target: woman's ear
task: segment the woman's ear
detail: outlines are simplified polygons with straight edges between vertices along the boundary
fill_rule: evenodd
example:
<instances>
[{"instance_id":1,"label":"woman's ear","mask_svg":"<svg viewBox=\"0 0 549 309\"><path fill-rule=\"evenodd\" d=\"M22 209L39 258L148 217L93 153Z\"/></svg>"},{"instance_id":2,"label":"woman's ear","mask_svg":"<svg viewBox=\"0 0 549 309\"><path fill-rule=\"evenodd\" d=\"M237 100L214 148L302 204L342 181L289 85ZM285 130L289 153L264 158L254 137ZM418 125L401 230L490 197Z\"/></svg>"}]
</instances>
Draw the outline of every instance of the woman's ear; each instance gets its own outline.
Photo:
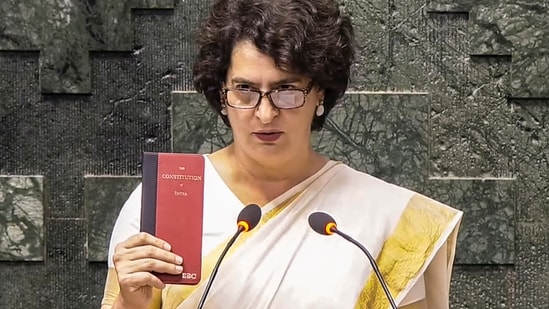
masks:
<instances>
[{"instance_id":1,"label":"woman's ear","mask_svg":"<svg viewBox=\"0 0 549 309\"><path fill-rule=\"evenodd\" d=\"M324 101L325 94L325 90L324 89L317 86L318 87L315 87L316 90L318 95L319 101Z\"/></svg>"}]
</instances>

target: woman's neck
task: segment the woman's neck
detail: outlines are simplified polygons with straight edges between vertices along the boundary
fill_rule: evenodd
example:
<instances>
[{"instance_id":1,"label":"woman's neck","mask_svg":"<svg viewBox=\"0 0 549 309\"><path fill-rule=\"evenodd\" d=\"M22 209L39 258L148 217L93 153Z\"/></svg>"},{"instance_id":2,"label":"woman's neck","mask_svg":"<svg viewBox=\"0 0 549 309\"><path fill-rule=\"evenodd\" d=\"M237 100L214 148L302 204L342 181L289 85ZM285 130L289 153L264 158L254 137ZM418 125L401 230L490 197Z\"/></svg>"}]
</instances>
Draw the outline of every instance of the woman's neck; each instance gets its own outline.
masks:
<instances>
[{"instance_id":1,"label":"woman's neck","mask_svg":"<svg viewBox=\"0 0 549 309\"><path fill-rule=\"evenodd\" d=\"M229 146L210 155L211 161L220 176L231 190L244 204L253 203L264 205L300 183L320 170L328 161L328 160L311 150L305 155L298 156L300 159L290 163L267 166L240 154L235 151L234 146Z\"/></svg>"}]
</instances>

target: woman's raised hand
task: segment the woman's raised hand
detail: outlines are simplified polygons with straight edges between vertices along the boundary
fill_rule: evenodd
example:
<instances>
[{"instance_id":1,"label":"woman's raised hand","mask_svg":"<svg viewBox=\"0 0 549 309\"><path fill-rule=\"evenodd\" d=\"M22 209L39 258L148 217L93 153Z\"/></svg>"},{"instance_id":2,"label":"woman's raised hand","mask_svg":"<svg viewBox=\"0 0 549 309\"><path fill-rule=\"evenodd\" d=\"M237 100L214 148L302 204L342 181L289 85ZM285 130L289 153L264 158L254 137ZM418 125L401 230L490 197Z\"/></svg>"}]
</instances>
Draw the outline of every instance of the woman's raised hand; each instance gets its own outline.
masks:
<instances>
[{"instance_id":1,"label":"woman's raised hand","mask_svg":"<svg viewBox=\"0 0 549 309\"><path fill-rule=\"evenodd\" d=\"M152 298L153 288L163 289L166 285L156 276L151 272L174 274L179 274L183 272L182 263L182 258L171 252L171 246L163 240L143 232L132 236L125 241L117 245L113 257L114 265L117 273L120 289L120 293L113 308L147 308Z\"/></svg>"}]
</instances>

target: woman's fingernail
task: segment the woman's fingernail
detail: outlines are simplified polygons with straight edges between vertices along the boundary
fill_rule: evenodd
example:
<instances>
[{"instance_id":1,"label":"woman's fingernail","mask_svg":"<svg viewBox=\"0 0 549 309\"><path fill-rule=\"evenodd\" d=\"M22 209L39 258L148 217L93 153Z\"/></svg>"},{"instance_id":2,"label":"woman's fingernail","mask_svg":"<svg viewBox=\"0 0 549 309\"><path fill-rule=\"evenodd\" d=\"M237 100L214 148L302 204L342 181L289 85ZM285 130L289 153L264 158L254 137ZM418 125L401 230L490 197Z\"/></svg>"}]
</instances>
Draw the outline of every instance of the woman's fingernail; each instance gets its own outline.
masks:
<instances>
[{"instance_id":1,"label":"woman's fingernail","mask_svg":"<svg viewBox=\"0 0 549 309\"><path fill-rule=\"evenodd\" d=\"M178 264L182 264L183 260L182 257L178 256L176 256L176 263Z\"/></svg>"},{"instance_id":2,"label":"woman's fingernail","mask_svg":"<svg viewBox=\"0 0 549 309\"><path fill-rule=\"evenodd\" d=\"M164 244L164 249L168 251L171 251L171 246L167 243Z\"/></svg>"},{"instance_id":3,"label":"woman's fingernail","mask_svg":"<svg viewBox=\"0 0 549 309\"><path fill-rule=\"evenodd\" d=\"M180 273L183 271L183 267L181 266L176 266L176 271Z\"/></svg>"}]
</instances>

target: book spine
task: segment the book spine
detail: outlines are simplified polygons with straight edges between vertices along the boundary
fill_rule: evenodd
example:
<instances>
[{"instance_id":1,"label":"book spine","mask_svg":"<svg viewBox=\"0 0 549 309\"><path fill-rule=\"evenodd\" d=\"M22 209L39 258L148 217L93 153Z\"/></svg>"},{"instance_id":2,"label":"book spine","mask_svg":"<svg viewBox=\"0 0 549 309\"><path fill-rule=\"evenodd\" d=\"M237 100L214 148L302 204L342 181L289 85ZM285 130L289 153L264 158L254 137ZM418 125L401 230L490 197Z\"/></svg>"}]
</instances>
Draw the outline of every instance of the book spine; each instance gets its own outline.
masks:
<instances>
[{"instance_id":1,"label":"book spine","mask_svg":"<svg viewBox=\"0 0 549 309\"><path fill-rule=\"evenodd\" d=\"M157 192L158 181L157 177L158 167L158 154L145 152L143 156L143 160L142 164L143 168L142 173L142 197L141 220L141 231L146 232L152 235L156 235L156 234Z\"/></svg>"}]
</instances>

